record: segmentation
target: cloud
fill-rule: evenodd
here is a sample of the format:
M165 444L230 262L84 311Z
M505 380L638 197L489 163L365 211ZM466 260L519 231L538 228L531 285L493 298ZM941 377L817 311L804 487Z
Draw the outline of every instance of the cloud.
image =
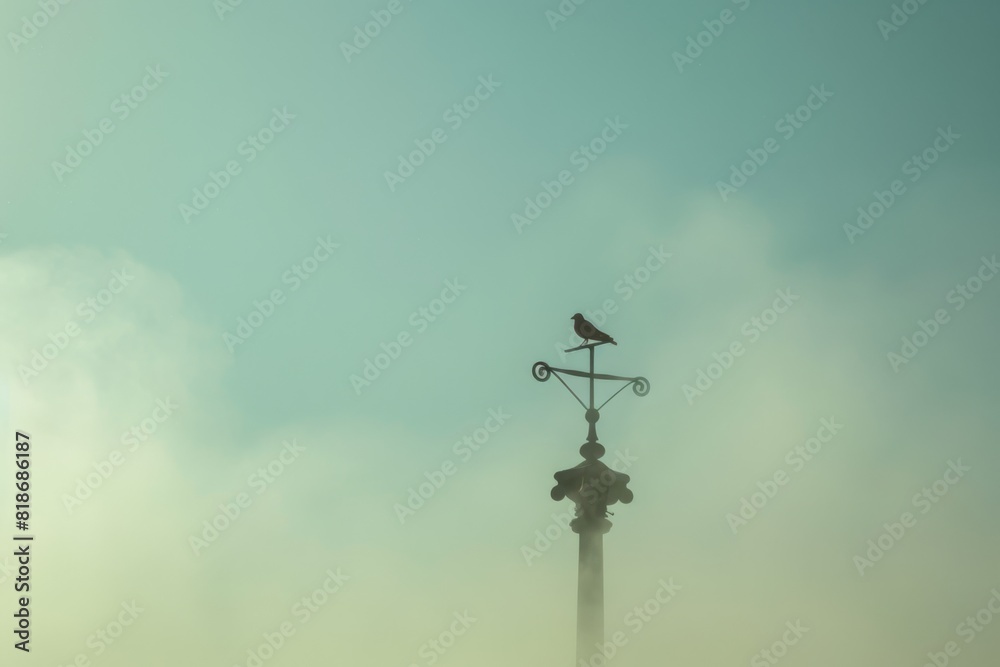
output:
M15 323L0 336L0 351L11 363L12 426L31 432L37 484L34 509L39 590L33 603L54 643L38 638L37 659L66 664L79 652L98 659L92 634L114 622L123 604L134 600L144 611L100 657L101 665L174 664L194 649L202 662L242 664L286 621L295 628L269 664L296 664L317 657L360 663L426 664L433 645L465 611L478 619L439 656L442 665L472 661L489 666L531 659L570 660L573 652L576 538L567 531L529 568L520 549L570 505L549 500L553 472L576 464L586 426L567 397L521 392L503 406L513 417L402 527L392 509L429 471L454 458L453 440L481 423L489 407L444 431L408 429L403 422L316 418L254 430L246 426L223 381L233 356L189 306L174 279L123 254L57 247L19 252L0 258L0 297ZM605 547L607 630L630 633L616 662L744 660L779 639L785 623L801 617L812 630L797 649L818 664L829 647L823 637L853 632L857 613L905 574L916 576L937 561L961 566L947 546L960 541L994 547L968 498L987 484L985 471L957 487L862 579L851 562L886 521L894 521L949 456L967 455L975 466L989 437L972 404L932 426L909 417L922 390L888 371L869 322L884 315L892 289L854 273L832 282L822 269L780 266L770 257L763 213L694 201L691 216L672 233L682 273L701 281L675 313L621 315L659 323L663 334L634 345L629 367L652 379L651 393L639 399L627 390L607 409L598 430L610 453L625 447L639 460L629 471L636 502L617 506ZM740 325L771 302L773 290L789 286L803 296L691 407L680 387L742 335ZM735 536L725 518L780 468L791 478ZM15 369L73 320L81 329L26 387L18 381ZM813 435L825 416L843 421L845 428L800 470L792 470L785 455ZM635 634L625 619L672 576L683 592ZM135 276L93 320L84 322L77 306L107 287L115 270ZM895 611L899 626L945 633L951 621L915 604ZM179 407L132 451L121 436L148 419L165 396ZM303 623L302 605L340 568L350 579ZM678 299L682 286L663 280L641 295L646 307ZM866 654L883 654L898 645L898 637L866 636ZM95 488L70 513L63 502L82 483ZM962 598L975 602L989 590L966 583ZM197 556L189 545L192 534L207 540ZM304 449L293 457L282 453L292 440ZM205 522L217 524L218 538L206 539ZM972 567L985 586L989 572Z

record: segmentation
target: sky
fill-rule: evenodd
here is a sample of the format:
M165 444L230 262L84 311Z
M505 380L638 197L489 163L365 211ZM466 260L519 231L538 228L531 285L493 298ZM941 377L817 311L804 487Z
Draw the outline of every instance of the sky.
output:
M582 408L558 381L533 379L533 363L584 370L570 316L578 311L619 343L596 348L597 372L649 379L648 396L625 389L603 408L597 429L607 464L630 475L634 502L615 506L605 545L606 640L584 664L635 665L993 665L1000 646L1000 563L996 336L1000 302L996 115L997 5L976 0L813 3L754 0L673 3L554 0L472 4L448 0L131 3L11 0L0 7L3 130L0 134L0 426L0 493L8 522L0 564L4 655L27 665L401 665L580 664L575 657L577 537L565 527L574 506L550 499L554 473L578 464L587 428ZM17 650L12 630L19 603L13 522L18 431L30 439L30 652ZM608 380L596 388L599 404L622 386Z

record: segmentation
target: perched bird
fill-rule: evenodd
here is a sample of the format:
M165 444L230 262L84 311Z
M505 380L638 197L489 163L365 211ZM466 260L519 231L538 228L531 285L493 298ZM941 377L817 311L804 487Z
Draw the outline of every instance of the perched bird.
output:
M602 342L606 342L617 345L617 342L610 336L596 328L593 324L586 320L582 314L578 313L572 316L574 323L574 330L576 334L584 340L583 344L585 345L591 340Z

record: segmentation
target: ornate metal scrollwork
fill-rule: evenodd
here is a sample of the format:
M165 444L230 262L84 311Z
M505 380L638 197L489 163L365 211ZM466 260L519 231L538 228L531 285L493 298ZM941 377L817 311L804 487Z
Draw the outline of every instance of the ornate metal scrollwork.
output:
M535 379L543 382L549 379L551 375L551 368L546 362L540 361L534 364L532 368L532 374Z

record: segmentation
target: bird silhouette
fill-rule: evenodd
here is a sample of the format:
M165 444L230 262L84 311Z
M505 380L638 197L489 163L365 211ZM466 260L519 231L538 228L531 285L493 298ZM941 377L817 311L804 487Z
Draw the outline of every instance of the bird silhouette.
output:
M593 324L586 320L582 314L578 313L573 315L571 319L574 320L574 330L576 334L584 340L583 345L585 345L591 340L610 343L617 346L617 342L612 337L596 328Z

